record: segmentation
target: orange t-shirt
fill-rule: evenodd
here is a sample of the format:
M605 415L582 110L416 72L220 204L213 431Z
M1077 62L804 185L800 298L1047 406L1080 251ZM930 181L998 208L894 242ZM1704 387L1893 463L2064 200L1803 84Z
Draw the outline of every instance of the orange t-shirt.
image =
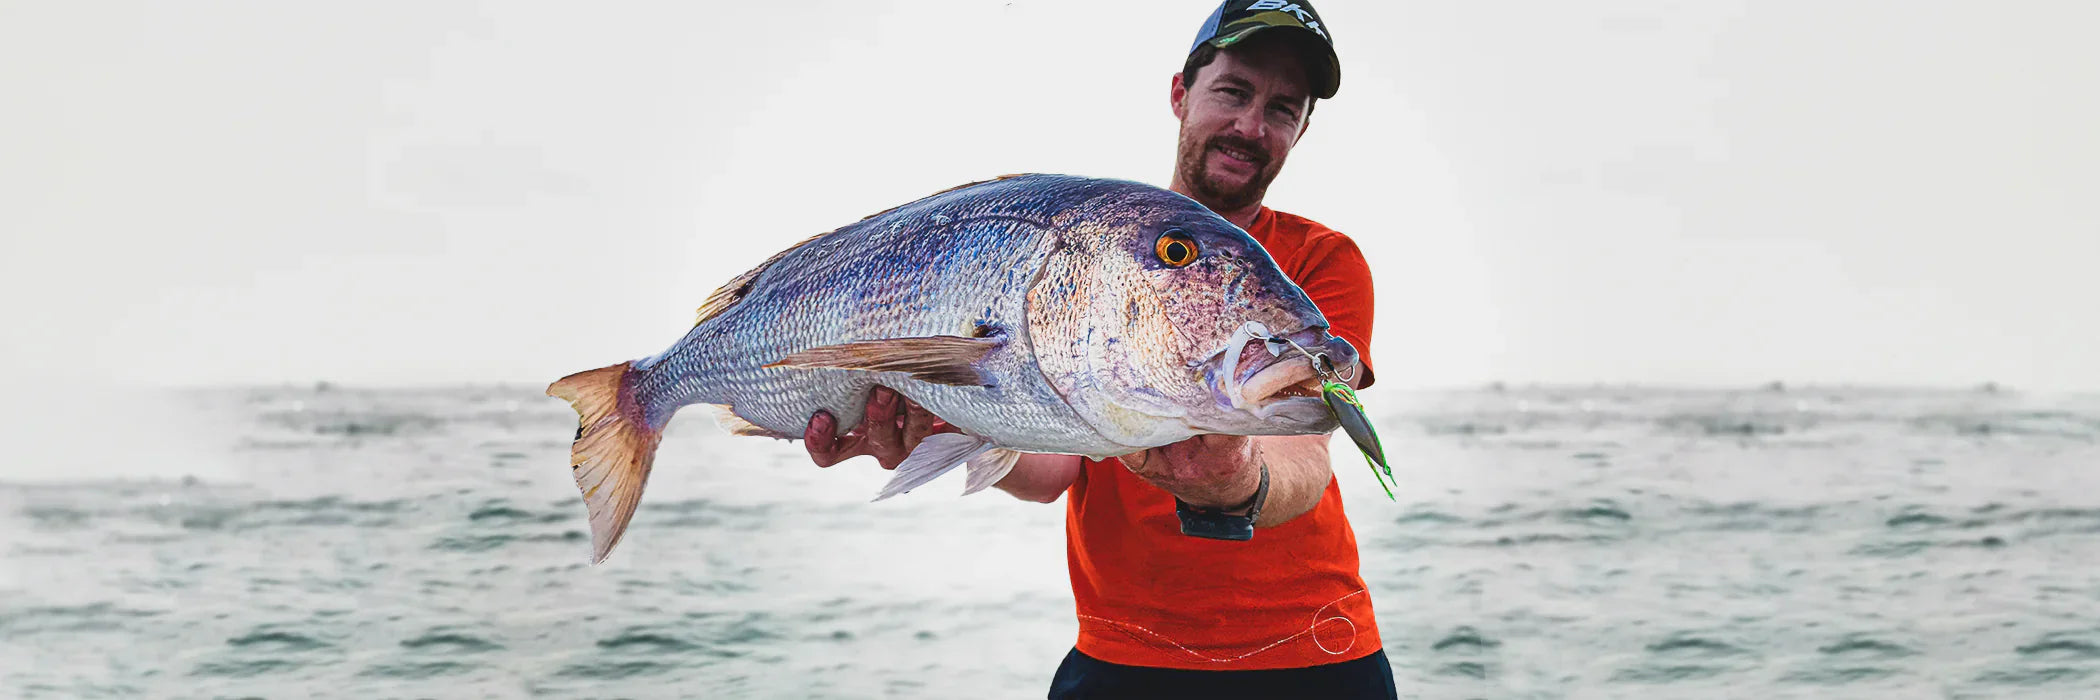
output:
M1251 542L1222 541L1182 535L1172 494L1136 477L1118 460L1088 461L1068 493L1068 559L1079 621L1078 651L1099 660L1126 665L1188 669L1248 670L1303 667L1354 660L1381 649L1367 589L1360 575L1357 545L1333 477L1314 509L1282 525L1257 530ZM1325 314L1333 332L1358 349L1369 382L1373 298L1368 265L1353 241L1319 223L1263 207L1248 231Z

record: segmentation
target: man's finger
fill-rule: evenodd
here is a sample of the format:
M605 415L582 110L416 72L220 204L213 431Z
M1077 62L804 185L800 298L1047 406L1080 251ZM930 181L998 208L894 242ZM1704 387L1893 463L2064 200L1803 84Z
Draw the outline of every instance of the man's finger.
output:
M835 419L826 411L819 410L811 418L806 427L803 438L805 447L813 462L820 467L828 467L837 463L838 439L835 432L836 424Z
M899 426L901 397L893 391L879 386L871 394L867 409L867 415L860 427L864 432L864 441L867 452L875 456L885 469L895 469L909 452L903 447L901 430Z
M904 413L904 426L901 445L907 454L929 435L935 432L935 424L939 422L931 412L914 404L907 404Z
M866 447L863 431L857 427L842 436L835 434L836 419L827 412L819 410L805 430L804 443L814 463L821 467L828 467L861 455L870 454Z
M1138 474L1143 475L1148 464L1151 451L1147 450L1123 456L1119 458L1125 467Z

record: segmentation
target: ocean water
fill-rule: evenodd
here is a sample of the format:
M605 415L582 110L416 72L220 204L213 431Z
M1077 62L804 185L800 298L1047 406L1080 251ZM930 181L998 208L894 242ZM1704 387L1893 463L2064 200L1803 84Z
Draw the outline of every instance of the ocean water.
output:
M867 503L887 475L867 462L814 469L795 443L725 436L701 414L675 420L634 526L608 564L587 567L587 525L565 459L575 417L562 403L524 386L382 391L318 387L193 391L177 397L214 449L173 451L160 463L121 429L65 437L92 453L105 444L126 463L0 483L0 698L135 697L1039 697L1076 630L1063 558L1062 510L991 493L960 499L958 477L883 503ZM1662 697L2100 698L2100 396L1811 388L1703 391L1605 387L1367 393L1403 489L1389 503L1352 453L1337 463L1383 635L1404 698Z

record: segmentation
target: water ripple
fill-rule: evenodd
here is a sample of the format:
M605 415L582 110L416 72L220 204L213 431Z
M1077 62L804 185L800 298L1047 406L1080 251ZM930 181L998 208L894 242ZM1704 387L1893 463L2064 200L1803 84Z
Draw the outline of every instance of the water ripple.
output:
M307 635L265 627L241 636L228 639L226 645L241 649L255 649L265 651L292 652L309 651L330 648L333 644Z
M1861 657L1883 659L1892 659L1915 655L1917 651L1901 645L1861 636L1855 636L1818 648L1819 652L1830 656Z
M476 653L498 651L505 648L501 645L476 636L462 633L437 630L432 630L419 637L400 641L400 646L407 648L440 653Z
M1478 680L1485 679L1488 675L1488 669L1486 665L1475 662L1458 662L1440 666L1435 673L1439 675L1466 678Z
M1483 635L1472 627L1458 627L1436 642L1430 647L1436 651L1451 651L1459 653L1473 653L1500 646L1501 642Z
M478 553L496 550L517 542L536 543L573 543L587 541L589 536L579 530L567 530L560 533L548 533L529 535L497 534L483 535L451 535L440 537L429 547L435 550Z
M2066 635L2050 635L2039 641L2018 647L2015 651L2024 656L2039 657L2052 660L2079 660L2100 659L2100 644Z
M192 671L192 675L201 676L215 676L237 678L246 678L269 674L286 673L302 669L307 665L300 662L282 659L255 659L223 662L207 662L199 665Z
M625 661L620 662L586 663L569 665L556 672L556 676L604 680L617 680L658 675L677 669L677 664L652 661Z
M627 653L668 654L698 654L731 657L737 654L724 651L686 636L668 633L649 628L630 628L612 637L596 641L599 648Z
M1695 658L1712 658L1748 655L1754 652L1733 644L1713 639L1689 635L1681 635L1668 638L1648 645L1645 650L1659 655L1680 656L1687 656Z
M1997 669L1981 673L1976 678L1977 682L2000 685L2029 686L2045 685L2083 679L2093 674L2090 670L2062 667L2038 667L2034 668Z
M447 661L411 662L373 665L360 672L359 676L416 680L422 680L471 672L479 667L475 664Z
M1837 667L1835 668L1813 668L1794 671L1781 677L1782 682L1820 685L1844 685L1883 680L1902 675L1897 669L1874 667Z
M1728 672L1732 669L1717 666L1695 665L1670 665L1666 666L1642 665L1619 670L1610 678L1614 682L1656 684L1708 679Z
M6 632L8 636L53 632L115 631L127 628L129 620L154 617L164 614L160 611L121 608L111 603L103 602L80 606L58 606L36 607L0 612L0 632Z

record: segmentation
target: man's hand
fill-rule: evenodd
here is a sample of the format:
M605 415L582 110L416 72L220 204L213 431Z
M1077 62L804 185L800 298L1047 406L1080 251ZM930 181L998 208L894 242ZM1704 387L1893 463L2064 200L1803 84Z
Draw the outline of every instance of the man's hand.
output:
M1230 508L1244 504L1259 488L1261 466L1266 465L1271 472L1271 487L1256 528L1280 526L1315 508L1333 477L1328 447L1329 435L1315 435L1250 437L1206 434L1186 441L1122 457L1123 463L1140 477L1197 507Z
M928 436L936 433L960 431L889 388L877 386L871 393L863 421L842 437L836 434L836 420L829 412L820 410L813 415L805 429L804 444L814 463L820 467L828 467L856 456L873 455L884 469L894 469Z
M1225 508L1238 506L1246 502L1259 489L1261 449L1256 441L1245 436L1206 434L1176 443L1121 457L1123 464L1138 476L1172 493L1193 506L1209 508Z

